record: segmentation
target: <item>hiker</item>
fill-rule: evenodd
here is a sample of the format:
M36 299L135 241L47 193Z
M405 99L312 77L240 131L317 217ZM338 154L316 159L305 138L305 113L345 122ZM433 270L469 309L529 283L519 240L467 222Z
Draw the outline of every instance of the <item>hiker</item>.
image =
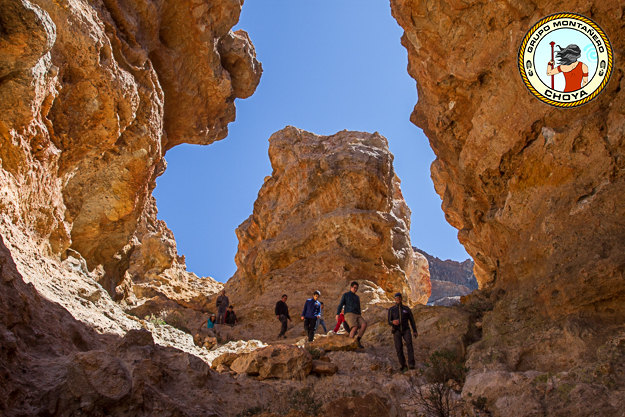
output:
M320 312L316 322L314 331L316 332L320 324L323 327L324 331L324 333L328 333L325 322L322 317L323 312L324 308L324 303L322 302L320 302Z
M312 298L306 300L301 316L301 318L304 322L304 328L308 336L308 341L312 342L314 338L315 326L317 320L320 315L320 302L317 300L320 296L320 292L316 290L313 294Z
M588 66L584 63L578 60L581 55L581 49L575 44L571 44L564 48L560 47L560 45L556 45L560 50L556 55L559 65L555 66L555 62L551 59L548 63L547 72L547 76L553 76L559 73L563 73L565 80L565 87L563 92L570 92L578 90L588 83Z
M217 312L217 324L224 324L225 319L225 315L229 305L229 301L225 289L221 291L221 295L217 298L216 302Z
M342 324L345 331L349 334L350 332L350 328L346 321L345 320L344 312L342 310L338 317L337 323L333 331L334 333L338 333L339 330Z
M216 315L212 313L211 313L207 321L207 328L210 329L214 329L214 326L216 322Z
M352 281L350 285L350 291L344 293L340 300L336 315L336 320L338 321L340 313L344 306L345 316L345 320L351 329L349 335L352 338L356 336L358 348L365 348L361 343L361 339L367 327L367 323L363 318L361 314L360 300L358 295L356 295L359 285L357 281Z
M277 318L281 323L281 329L277 339L282 338L287 339L285 334L287 330L287 322L291 320L288 310L288 305L286 304L287 298L288 298L286 294L283 294L280 300L276 303L275 310L275 314Z
M207 321L207 327L209 335L214 337L215 335L215 331L216 315L212 313L211 313Z
M416 339L417 335L417 330L412 312L409 307L402 305L402 296L399 292L395 294L395 306L388 308L388 322L392 327L392 332L396 351L400 366L402 371L407 371L405 355L404 357L402 338L405 343L408 355L408 364L410 369L415 369L415 361L410 327L412 327L413 334Z
M225 314L225 323L231 326L232 327L239 322L234 311L234 307L233 305L229 305L228 309Z

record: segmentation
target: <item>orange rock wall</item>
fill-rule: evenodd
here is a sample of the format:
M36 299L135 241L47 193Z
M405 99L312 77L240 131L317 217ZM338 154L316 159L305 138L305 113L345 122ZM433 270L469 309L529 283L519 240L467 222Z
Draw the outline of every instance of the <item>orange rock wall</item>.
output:
M166 150L180 143L208 144L226 136L228 123L234 120L234 98L252 95L262 71L247 33L240 31L233 33L230 29L238 20L241 3L229 1L207 3L203 1L151 1L143 2L108 0L95 1L6 0L0 4L3 32L0 39L0 149L2 188L0 203L5 221L28 231L46 247L49 254L62 255L70 247L82 254L91 269L101 263L106 269L105 285L111 293L122 278L129 241L147 204L156 179L165 169L163 157Z
M482 340L470 347L468 365L475 371L472 386L480 386L487 395L497 396L483 382L491 378L485 373L480 381L477 375L487 370L523 372L533 370L568 373L572 386L583 380L582 375L599 384L571 402L588 401L608 407L611 390L623 389L625 381L619 376L625 339L625 253L622 246L625 239L625 104L624 84L625 8L620 0L590 1L487 2L391 0L392 13L405 31L401 41L408 51L408 72L417 82L419 100L412 115L412 122L423 128L437 157L431 168L432 178L448 221L459 230L458 237L475 261L475 276L494 302L493 310L484 314ZM602 94L587 104L570 110L551 107L534 98L524 85L517 69L517 50L526 31L544 16L563 11L577 12L598 22L613 43L615 68L611 80ZM528 402L518 401L517 415L530 415Z

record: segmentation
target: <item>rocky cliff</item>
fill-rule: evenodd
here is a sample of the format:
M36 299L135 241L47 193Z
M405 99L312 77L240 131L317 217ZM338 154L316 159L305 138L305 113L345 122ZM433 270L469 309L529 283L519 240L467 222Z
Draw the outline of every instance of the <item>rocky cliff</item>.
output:
M166 150L180 143L208 144L226 136L228 123L234 120L234 99L251 95L260 79L261 68L246 32L230 32L240 13L241 3L227 1L210 4L198 0L184 1L133 2L110 0L91 2L5 0L0 3L2 32L0 66L0 126L3 191L0 204L7 223L16 225L39 241L47 254L64 257L69 248L80 253L90 269L103 264L102 284L113 294L122 280L134 245L130 240L147 208L156 177L166 168L163 157Z
M250 308L271 309L282 293L288 293L297 311L316 288L320 290L326 306L326 316L333 320L341 294L349 289L349 282L356 279L362 283L363 302L390 301L394 292L401 291L413 303L426 303L430 290L426 261L412 250L409 237L410 213L401 193L399 180L393 169L393 157L388 148L386 139L378 134L343 131L331 136L319 136L290 126L273 134L269 140L269 154L273 169L272 175L266 178L254 206L254 212L236 231L239 241L236 259L238 270L225 286L235 298Z
M240 1L96 1L0 0L0 216L2 289L0 293L2 356L2 395L0 415L109 414L165 414L185 408L187 415L223 415L223 409L207 396L191 394L172 403L171 393L192 386L210 389L209 369L200 359L206 354L195 347L190 335L125 314L123 308L139 315L157 310L149 305L169 306L199 320L206 296L222 285L187 272L172 235L163 222L156 220L156 206L151 194L157 177L165 170L164 152L180 143L209 144L224 137L235 113L234 99L252 95L263 71L245 31L232 32L242 7ZM122 339L127 331L149 328L153 334L133 333ZM171 384L165 382L186 367L191 368ZM139 356L152 363L139 364Z
M432 287L432 291L427 305L451 305L460 301L460 297L468 294L479 287L473 271L474 263L469 258L462 262L453 261L448 259L444 261L417 248L413 247L414 250L424 256L428 262Z
M470 386L482 385L480 392L492 400L500 415L529 415L537 411L560 416L553 406L557 402L549 392L532 392L532 372L550 372L557 375L551 382L573 404L594 404L596 413L614 416L625 386L621 359L625 351L625 253L621 248L625 237L625 164L625 97L623 93L625 36L622 23L625 12L621 1L457 2L440 3L415 0L391 0L392 13L405 31L401 41L408 51L408 71L417 82L419 99L411 119L423 128L437 157L431 168L432 177L448 221L459 230L459 238L476 263L475 272L481 288L488 289L494 308L483 317L483 339L469 349ZM598 22L610 37L615 53L615 69L607 88L594 101L575 109L552 108L535 99L523 85L516 66L518 47L527 30L542 17L561 11L579 12ZM569 409L570 415L590 415L589 410ZM486 383L490 375L498 379L499 383ZM503 395L509 396L508 402L494 400Z

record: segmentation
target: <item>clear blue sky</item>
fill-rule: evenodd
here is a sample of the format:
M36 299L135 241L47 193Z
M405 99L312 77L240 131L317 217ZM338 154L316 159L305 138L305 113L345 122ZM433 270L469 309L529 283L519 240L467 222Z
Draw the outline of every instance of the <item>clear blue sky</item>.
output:
M274 132L291 125L319 134L328 135L344 129L374 132L378 131L388 139L395 158L395 169L402 182L402 190L412 212L412 244L442 259L465 260L468 256L457 240L457 231L446 222L431 180L429 168L434 156L422 131L409 122L409 116L417 100L415 81L407 75L407 53L400 43L402 31L391 15L388 0L327 0L305 1L283 0L246 0L238 27L249 32L264 70L259 87L251 98L237 101L237 118L230 126L228 138L208 146L182 145L167 151L168 169L158 180L155 192L160 218L165 220L175 234L179 253L186 256L188 269L201 276L210 276L224 283L236 270L234 258L238 244L234 229L252 213L253 205L264 178L272 173L268 155L268 138Z

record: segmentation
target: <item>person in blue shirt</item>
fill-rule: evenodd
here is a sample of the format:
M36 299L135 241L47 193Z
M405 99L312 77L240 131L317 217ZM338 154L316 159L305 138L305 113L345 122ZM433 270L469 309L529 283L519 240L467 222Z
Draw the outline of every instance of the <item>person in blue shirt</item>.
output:
M306 334L307 332L309 342L313 342L317 320L320 315L321 306L318 300L320 296L320 291L314 291L312 298L306 300L302 313L301 318L304 322L304 327Z
M320 324L322 328L323 327L325 333L329 332L328 331L324 320L322 317L323 312L324 308L324 303L322 302L320 302L320 313L317 319L315 327L315 334Z

